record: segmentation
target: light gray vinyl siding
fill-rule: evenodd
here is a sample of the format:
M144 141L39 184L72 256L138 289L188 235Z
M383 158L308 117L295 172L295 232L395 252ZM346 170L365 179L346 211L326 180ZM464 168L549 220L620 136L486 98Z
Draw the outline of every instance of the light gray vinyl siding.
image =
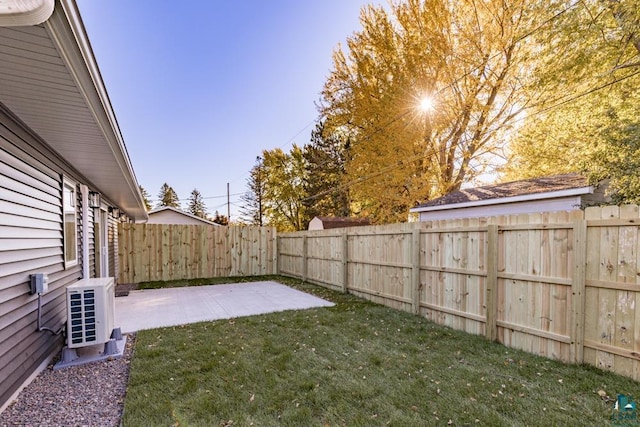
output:
M40 272L49 274L49 292L43 295L42 321L44 325L57 330L66 320L66 287L81 278L81 263L65 270L63 261L62 202L62 176L68 176L80 183L80 177L34 136L16 121L0 104L0 406L4 403L44 360L62 346L62 337L36 331L37 321L37 295L30 295L29 276L33 273ZM81 227L81 207L78 199L78 227Z

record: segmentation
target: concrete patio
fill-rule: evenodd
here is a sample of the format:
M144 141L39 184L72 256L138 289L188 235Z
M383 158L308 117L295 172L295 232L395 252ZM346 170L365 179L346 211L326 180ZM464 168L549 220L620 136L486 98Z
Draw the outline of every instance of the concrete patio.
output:
M147 329L246 316L289 310L305 309L319 307L330 307L334 304L325 300L272 281L220 285L201 286L131 291L128 296L116 298L116 327L120 327L123 333L127 333Z

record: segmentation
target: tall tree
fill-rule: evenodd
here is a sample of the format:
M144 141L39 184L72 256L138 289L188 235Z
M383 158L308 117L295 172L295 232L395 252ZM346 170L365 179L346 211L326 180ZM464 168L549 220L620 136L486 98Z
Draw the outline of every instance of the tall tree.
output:
M307 196L304 200L307 216L311 218L318 216L350 216L351 210L348 187L343 184L347 181L345 168L349 145L349 141L342 138L338 132L324 133L324 122L318 122L311 135L311 143L304 146L303 153L306 164L306 172L304 182L304 188Z
M188 212L196 216L201 218L206 219L207 215L207 210L203 198L201 194L195 187L192 191L188 200Z
M150 196L146 189L140 185L139 184L139 189L144 201L145 209L147 212L151 210L152 210L152 205L150 201Z
M308 227L309 218L306 214L304 205L302 201L306 195L304 190L305 162L302 149L294 144L290 152L286 153L280 148L263 151L263 172L265 177L263 199L264 213L269 225L275 226L280 231L292 231L303 230Z
M159 201L158 202L157 207L169 207L180 208L179 199L174 189L166 183L164 183L161 188L158 197Z
M593 183L611 177L609 192L617 203L634 203L640 199L640 177L636 172L637 141L632 130L640 128L640 117L637 112L640 101L640 52L637 48L640 2L636 0L584 0L580 2L561 2L565 10L554 23L533 35L539 47L536 59L528 68L535 77L529 91L534 92L550 91L556 96L546 98L528 112L510 146L510 158L504 169L506 179L525 178L570 171L579 171L590 177Z
M266 175L264 169L262 157L258 156L256 160L256 164L252 167L247 180L247 191L240 197L243 203L240 209L240 213L251 225L264 226L264 207L263 203L265 186Z
M323 88L320 112L326 118L329 131L339 130L346 133L352 142L351 156L345 168L351 179L352 196L377 222L406 220L408 211L417 201L432 198L460 188L463 183L486 171L489 159L505 145L504 137L520 110L529 103L520 90L527 81L527 61L532 53L526 37L540 17L529 13L527 1L407 0L391 4L389 14L381 7L365 6L360 17L362 29L348 39L346 53L339 48L333 55L333 69ZM434 107L420 114L416 107L422 97L432 97Z

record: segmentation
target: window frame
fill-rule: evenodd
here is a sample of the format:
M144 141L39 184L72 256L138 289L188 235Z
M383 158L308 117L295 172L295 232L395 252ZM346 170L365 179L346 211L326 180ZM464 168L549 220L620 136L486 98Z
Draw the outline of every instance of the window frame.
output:
M63 176L62 183L62 203L61 210L62 214L63 236L63 260L65 269L78 265L79 250L78 249L79 242L78 223L78 194L77 183L67 177ZM67 220L67 215L70 215L73 214L73 222ZM73 231L68 230L68 224L73 224ZM73 249L73 258L70 257L70 249ZM70 237L73 237L73 243L69 242Z

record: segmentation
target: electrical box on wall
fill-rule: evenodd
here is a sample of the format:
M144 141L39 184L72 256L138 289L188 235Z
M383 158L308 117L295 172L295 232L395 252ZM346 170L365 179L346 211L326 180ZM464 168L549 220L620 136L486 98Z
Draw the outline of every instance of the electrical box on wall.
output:
M38 293L39 294L46 293L48 290L48 275L45 273L38 273L30 275L31 293L34 294Z

